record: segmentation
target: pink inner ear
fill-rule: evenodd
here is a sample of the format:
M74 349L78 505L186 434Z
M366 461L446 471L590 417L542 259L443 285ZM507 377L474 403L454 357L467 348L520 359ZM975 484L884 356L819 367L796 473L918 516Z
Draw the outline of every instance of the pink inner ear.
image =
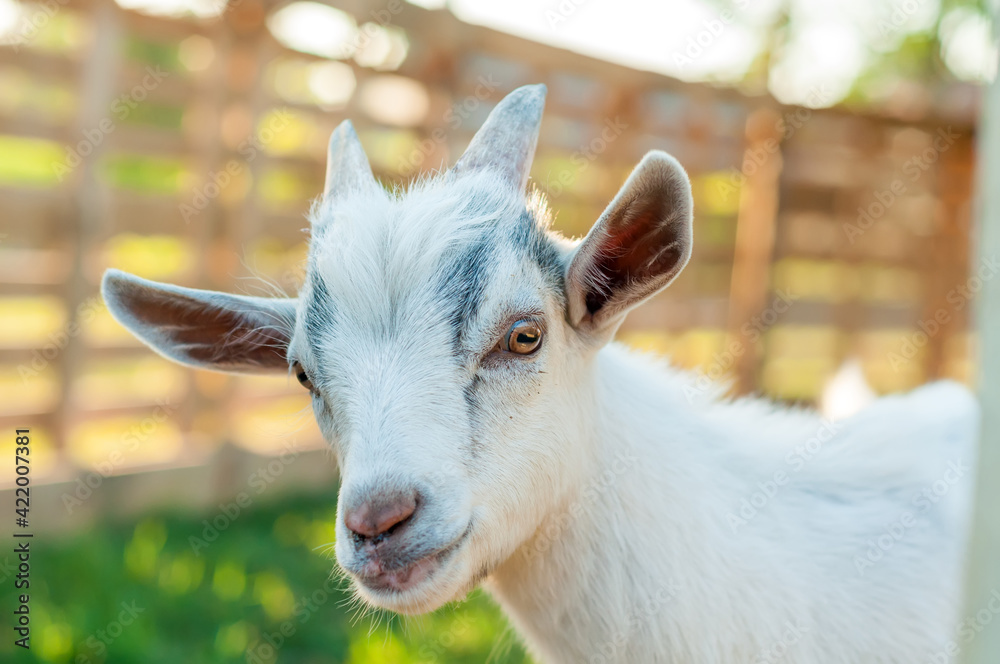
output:
M141 322L156 328L182 353L194 362L226 367L250 366L273 369L287 369L286 349L290 340L281 326L275 325L264 314L214 306L196 299L177 294L166 295L143 287L133 292L128 305L132 315Z
M618 223L610 223L593 257L592 282L586 296L586 305L591 314L601 309L617 293L628 290L635 284L658 284L672 276L676 265L681 261L683 248L677 237L677 229L671 224L669 211L660 210L657 201L646 202L639 200L632 204L639 209L631 208Z

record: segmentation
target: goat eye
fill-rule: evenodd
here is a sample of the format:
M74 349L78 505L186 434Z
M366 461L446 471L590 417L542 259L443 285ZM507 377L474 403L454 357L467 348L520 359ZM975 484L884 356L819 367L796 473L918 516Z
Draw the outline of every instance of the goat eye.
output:
M525 320L516 322L512 325L505 338L504 342L505 349L513 353L523 355L527 355L536 351L541 346L542 332L540 327L536 322Z
M314 387L308 375L300 363L296 361L293 363L292 368L300 384L311 392L315 392Z

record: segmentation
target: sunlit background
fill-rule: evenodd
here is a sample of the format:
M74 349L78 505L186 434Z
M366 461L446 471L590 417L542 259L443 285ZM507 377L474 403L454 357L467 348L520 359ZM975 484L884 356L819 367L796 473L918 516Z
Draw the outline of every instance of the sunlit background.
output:
M320 190L327 137L344 117L352 118L377 174L388 185L453 162L499 98L522 83L546 82L550 92L532 179L557 212L556 228L568 235L583 235L641 156L652 147L669 150L690 170L696 199L696 255L676 285L631 315L619 338L703 374L704 381L848 415L878 394L901 391L938 377L975 381L969 311L976 289L970 255L975 126L983 85L997 74L987 0L593 0L274 2L255 0L0 0L0 418L8 429L31 427L37 528L50 531L30 661L247 661L249 651L261 661L444 662L523 661L519 647L485 597L423 622L352 620L342 591L305 623L290 642L265 658L259 646L329 572L336 475L299 386L285 378L239 378L183 369L150 353L111 319L96 292L105 267L190 286L264 295L297 289L306 248L304 211ZM274 469L258 501L200 555L189 543L257 471ZM142 598L149 610L110 645L87 641L131 598ZM175 648L190 633L190 656Z

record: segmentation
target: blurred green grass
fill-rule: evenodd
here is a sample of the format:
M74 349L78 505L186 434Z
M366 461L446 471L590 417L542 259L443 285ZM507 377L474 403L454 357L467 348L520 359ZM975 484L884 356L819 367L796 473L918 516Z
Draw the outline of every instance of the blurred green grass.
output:
M195 552L191 538L203 538L206 523L222 513L146 515L134 522L102 523L88 531L64 538L43 534L32 541L31 574L31 650L26 652L14 646L12 637L0 641L0 661L48 662L81 664L105 662L153 664L247 662L384 664L475 663L515 664L529 661L495 605L480 591L431 615L405 619L384 613L360 615L343 578L327 583L334 565L329 544L333 541L334 493L255 504L242 510L214 540ZM3 582L3 606L16 607L12 577Z

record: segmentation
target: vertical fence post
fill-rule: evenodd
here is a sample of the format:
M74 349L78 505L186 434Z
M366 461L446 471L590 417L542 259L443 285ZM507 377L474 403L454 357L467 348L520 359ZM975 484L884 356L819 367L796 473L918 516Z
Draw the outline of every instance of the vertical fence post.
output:
M965 664L994 664L1000 660L1000 619L995 610L1000 602L1000 466L1000 278L985 278L978 306L978 325L980 340L980 397L983 413L975 513L969 561L965 611L963 615L978 620L977 614L990 616L989 624L982 628L968 644L962 643ZM979 260L975 266L1000 259L1000 75L985 89L978 140L978 176ZM1000 7L994 10L994 31L1000 30Z
M67 194L71 202L68 217L62 221L71 249L71 275L64 285L65 300L70 321L74 324L86 297L94 295L94 287L87 270L88 254L105 240L109 214L109 193L99 177L100 159L107 151L109 139L102 139L85 154L81 153L81 162L70 176ZM94 38L82 63L79 85L79 112L70 132L70 144L74 146L83 138L109 120L109 111L120 83L123 32L121 8L110 0L98 0L89 9ZM72 335L60 363L60 410L57 434L60 446L67 446L71 434L72 416L79 412L73 404L73 381L81 374L86 353L81 335Z
M781 117L774 109L763 107L754 111L747 119L746 150L750 153L768 155L752 172L745 172L745 183L741 186L730 293L727 348L731 342L739 342L745 349L735 363L735 386L738 394L750 393L758 384L758 373L761 356L757 344L749 343L741 331L744 325L767 308L771 282L771 271L775 242L783 161L781 149Z

